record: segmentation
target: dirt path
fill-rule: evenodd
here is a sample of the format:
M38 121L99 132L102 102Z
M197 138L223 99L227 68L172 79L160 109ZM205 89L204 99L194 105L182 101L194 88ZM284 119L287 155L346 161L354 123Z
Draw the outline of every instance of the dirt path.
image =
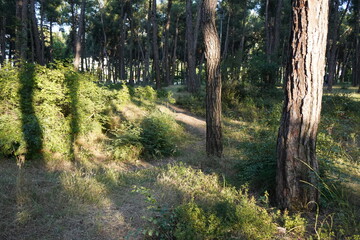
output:
M205 120L199 117L195 116L189 112L188 111L176 106L169 104L165 105L158 105L159 110L163 112L168 112L166 111L170 110L174 116L176 121L183 123L187 131L192 134L200 138L201 138L205 139L206 135L206 124Z

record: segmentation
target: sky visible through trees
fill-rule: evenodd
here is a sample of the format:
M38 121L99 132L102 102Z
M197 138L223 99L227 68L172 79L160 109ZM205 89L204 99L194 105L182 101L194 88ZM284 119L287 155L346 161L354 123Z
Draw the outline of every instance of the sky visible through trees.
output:
M136 215L144 214L150 227L142 229L142 237L165 239L228 239L232 236L241 239L358 239L360 208L359 144L360 140L360 0L122 0L0 0L0 162L16 163L17 174L11 175L12 165L4 165L4 179L0 181L0 204L7 212L7 220L0 224L0 239L32 239L21 234L32 227L37 228L50 210L41 207L38 214L29 204L39 195L39 207L43 197L37 188L26 184L25 177L33 178L29 183L38 181L36 173L59 187L52 197L64 192L64 201L75 209L83 203L116 209L112 204L127 202L112 195L120 190L128 193L130 202L141 202L131 198L130 191L147 198L148 209L160 209L160 213L146 212L139 206ZM120 203L122 217L128 221L127 232L143 224L142 220L133 220ZM109 233L109 239L126 237L121 232ZM101 232L90 232L89 239L100 239ZM61 203L52 200L53 208L62 208ZM9 195L4 194L7 185L12 186ZM115 215L102 217L105 223ZM168 192L175 196L162 195L159 191ZM87 239L85 235L78 233L75 237ZM31 233L34 240L38 238L37 233ZM27 168L36 170L27 174ZM19 235L12 230L20 228ZM102 193L105 199L97 198Z

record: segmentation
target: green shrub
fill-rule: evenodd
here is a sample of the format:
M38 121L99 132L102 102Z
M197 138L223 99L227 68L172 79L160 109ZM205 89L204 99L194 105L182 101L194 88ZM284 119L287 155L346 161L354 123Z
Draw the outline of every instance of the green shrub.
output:
M157 96L157 92L150 86L147 86L143 87L139 86L139 87L134 88L134 92L133 97L143 100L147 100L152 101L156 100Z
M145 118L141 124L142 131L140 135L142 144L144 148L144 155L146 158L153 157L164 157L174 155L176 152L177 148L176 144L179 138L182 133L182 128L175 121L171 116L159 112L155 112Z
M95 84L96 78L92 75L76 73L72 69L61 64L55 64L50 68L30 64L26 64L20 69L7 66L0 71L0 154L9 155L17 155L26 153L30 158L32 154L59 153L65 156L70 156L72 147L78 136L96 132L101 133L102 127L107 120L105 111L110 101L124 102L129 99L128 88L112 91L105 87Z
M175 217L175 222L170 219L166 220L167 223L172 224L172 234L178 239L274 239L274 235L276 231L272 216L263 208L258 205L254 198L249 196L246 188L236 189L220 182L217 174L206 174L199 170L181 164L169 167L158 179L161 189L169 195L180 195L180 205L173 210Z
M114 160L127 161L131 161L138 160L144 149L141 143L141 138L140 136L141 132L141 128L135 126L128 124L130 125L123 125L122 129L117 129L117 131L112 133L115 137L111 144L110 148L113 153Z

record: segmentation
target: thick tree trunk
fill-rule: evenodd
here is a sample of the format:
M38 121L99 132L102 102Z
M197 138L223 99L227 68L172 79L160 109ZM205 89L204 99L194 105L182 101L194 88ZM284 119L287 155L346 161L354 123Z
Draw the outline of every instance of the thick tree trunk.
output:
M82 0L80 18L78 24L78 33L76 34L75 43L75 53L74 64L74 69L77 71L79 68L81 57L82 43L82 39L84 28L84 24L85 10L86 0Z
M153 34L153 62L155 70L156 84L156 89L160 89L161 87L160 69L159 56L158 35L157 37L158 31L158 27L156 18L157 8L156 4L156 0L153 0L152 5L152 14Z
M41 65L44 65L44 61L41 49L41 45L42 45L40 37L41 37L39 32L38 27L36 15L35 4L35 0L30 0L30 8L32 24L33 39L35 47L36 58L35 58L37 62Z
M196 82L196 61L194 47L194 31L192 19L192 0L186 0L186 32L187 54L187 80L186 78L187 87L188 91L193 93L197 91Z
M276 195L278 203L281 208L297 209L306 207L309 202L318 202L319 194L317 189L318 183L317 175L318 169L318 163L316 157L316 143L317 131L320 117L325 59L325 54L327 34L328 14L328 1L316 0L295 0L292 7L293 21L292 21L290 54L287 69L286 82L285 100L278 137L277 148L277 175L276 180L277 184Z
M23 1L24 0L16 0L16 20L15 37L16 35L15 44L15 54L14 59L19 59L21 55L21 18L22 20L21 14L22 10L21 12Z
M28 0L17 0L16 3L16 32L15 53L15 58L18 60L26 61L27 57L27 53L28 31Z
M222 143L221 116L221 83L220 60L220 41L219 39L215 21L216 17L216 10L217 0L204 0L202 8L203 14L203 32L205 48L207 81L206 88L206 151L209 156L214 156L221 157L223 148Z
M195 62L196 60L196 55L197 45L199 37L200 26L202 14L201 10L202 8L202 4L203 0L198 0L197 5L197 13L195 26L194 33L194 47L193 52L194 50ZM199 85L196 87L200 87Z

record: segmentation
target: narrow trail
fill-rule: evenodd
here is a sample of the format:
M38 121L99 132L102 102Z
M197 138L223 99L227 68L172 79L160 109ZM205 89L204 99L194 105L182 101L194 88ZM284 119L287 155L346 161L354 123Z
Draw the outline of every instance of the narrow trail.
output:
M205 120L192 114L186 110L173 105L168 104L166 105L158 105L156 106L159 111L172 115L177 122L184 126L185 130L193 138L185 146L180 155L156 160L148 162L142 161L138 162L136 166L131 166L127 169L135 174L139 173L143 170L153 169L177 162L184 162L191 163L192 160L196 166L198 156L203 156L205 152L206 123ZM106 218L107 222L118 219L121 215L121 224L117 226L117 232L113 235L122 239L143 239L142 235L138 233L138 230L146 226L147 222L143 217L149 214L147 203L144 201L143 196L132 194L130 187L127 191L123 192L122 205L111 205L103 215L107 215Z

